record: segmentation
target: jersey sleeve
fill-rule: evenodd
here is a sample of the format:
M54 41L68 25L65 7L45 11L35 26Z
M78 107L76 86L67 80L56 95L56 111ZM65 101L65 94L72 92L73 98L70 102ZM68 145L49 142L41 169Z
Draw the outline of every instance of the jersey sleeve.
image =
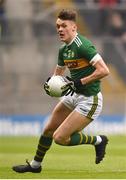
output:
M63 58L63 48L62 46L59 50L58 57L58 66L65 66L65 64Z
M84 44L86 45L82 44L80 48L80 52L81 56L85 58L86 60L90 62L92 59L97 53L97 51L94 45L90 43L88 44Z

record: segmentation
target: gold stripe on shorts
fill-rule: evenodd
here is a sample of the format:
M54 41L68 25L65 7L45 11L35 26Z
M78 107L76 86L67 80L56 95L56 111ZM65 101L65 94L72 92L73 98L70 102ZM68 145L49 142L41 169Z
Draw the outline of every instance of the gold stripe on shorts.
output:
M98 96L97 95L92 97L95 98L93 100L93 104L91 108L91 109L87 115L87 117L92 119L92 117L96 110L98 105Z

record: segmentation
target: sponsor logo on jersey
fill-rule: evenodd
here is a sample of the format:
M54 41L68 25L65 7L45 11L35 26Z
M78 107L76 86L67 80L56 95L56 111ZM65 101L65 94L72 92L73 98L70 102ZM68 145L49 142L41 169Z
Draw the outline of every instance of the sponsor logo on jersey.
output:
M89 66L90 65L88 61L87 60L82 58L83 59L78 59L68 60L70 59L64 60L65 65L70 69L78 69Z

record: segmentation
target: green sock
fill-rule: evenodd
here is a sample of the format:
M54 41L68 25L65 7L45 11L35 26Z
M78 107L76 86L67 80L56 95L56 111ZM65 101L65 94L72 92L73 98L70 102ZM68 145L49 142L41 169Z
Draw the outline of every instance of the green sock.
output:
M85 144L95 144L97 140L97 137L96 136L92 136L86 135L81 132L75 132L77 133L72 134L70 138L71 138L69 143L68 146L71 146Z
M50 137L44 136L42 135L39 140L39 143L37 149L36 154L34 158L35 161L42 162L43 159L47 151L50 147L52 143L52 140L54 140Z

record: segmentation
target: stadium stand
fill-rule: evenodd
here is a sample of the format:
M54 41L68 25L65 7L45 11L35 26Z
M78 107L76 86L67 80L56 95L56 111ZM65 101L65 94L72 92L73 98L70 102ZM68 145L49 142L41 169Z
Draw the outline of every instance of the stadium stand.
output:
M1 95L0 98L1 101L0 106L0 112L3 114L16 114L14 113L23 114L29 113L31 114L40 113L45 114L51 111L56 103L58 99L51 99L50 97L46 96L43 90L42 85L48 76L50 76L56 63L57 56L57 52L59 45L58 40L56 36L55 23L55 19L56 15L60 8L64 7L70 7L74 8L79 9L80 7L75 1L70 0L65 3L62 1L53 0L55 1L27 0L23 0L19 1L13 0L8 0L6 3L6 18L8 22L8 26L10 34L5 39L1 41L0 46L1 65L0 90ZM110 77L106 78L103 82L103 91L105 98L105 106L103 112L108 114L115 112L120 113L124 112L125 96L125 91L126 87L125 84L126 70L125 72L126 63L124 60L124 55L120 54L118 46L120 42L117 41L115 46L115 42L112 37L107 39L101 36L98 37L99 28L99 24L98 17L99 19L98 7L92 10L92 6L87 8L83 5L79 11L80 27L82 31L93 39L96 45L105 58L109 64L111 73ZM120 105L117 105L115 102L116 97ZM111 104L111 110L109 107Z

